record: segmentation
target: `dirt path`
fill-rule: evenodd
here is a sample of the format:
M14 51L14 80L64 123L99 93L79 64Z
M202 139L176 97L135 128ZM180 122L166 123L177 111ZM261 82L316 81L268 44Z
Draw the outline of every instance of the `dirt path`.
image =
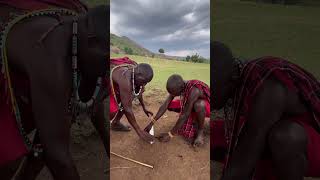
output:
M209 144L209 134L206 134L204 147L195 150L189 146L183 138L179 137L174 137L169 143L161 143L157 141L152 146L141 141L133 129L131 132L119 132L111 131L111 151L154 166L154 170L135 164L112 155L111 158L111 165L110 176L112 180L120 180L124 179L137 180L154 180L173 179L177 180L181 179L186 180L206 180L210 179ZM167 112L159 122L155 126L155 135L164 132L168 132L174 125L177 119L177 113ZM137 107L134 110L139 125L144 128L147 124L148 120L141 107ZM159 101L146 98L147 106L152 112L156 113L160 105ZM126 118L122 118L122 122L128 124ZM209 128L208 123L205 127Z
M72 154L78 169L81 179L82 180L107 180L107 176L104 172L107 168L107 157L102 143L94 129L87 119L84 123L79 126L77 125L73 125L72 130L72 139L71 148ZM44 169L41 173L37 180L53 180L48 170Z
M211 165L212 169L211 170L213 176L212 180L220 180L222 169L222 164L215 162L214 161ZM304 178L304 180L320 180L320 178Z

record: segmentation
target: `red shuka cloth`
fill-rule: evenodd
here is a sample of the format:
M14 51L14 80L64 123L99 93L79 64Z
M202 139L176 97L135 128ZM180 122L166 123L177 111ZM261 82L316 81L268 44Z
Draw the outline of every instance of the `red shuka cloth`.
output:
M313 121L313 117L311 113L306 113L299 116L294 117L289 119L303 126L307 134L308 140L307 150L308 162L308 168L306 172L305 176L312 177L320 177L320 173L319 169L320 165L320 135L311 124L311 121ZM220 119L218 120L211 121L210 144L211 152L211 156L215 156L218 149L227 151L228 146L224 134L224 121ZM277 180L275 172L272 165L271 159L267 156L259 161L256 167L256 171L253 180ZM225 163L224 158L223 157L219 157L220 162Z
M88 11L88 7L80 1L78 0L0 0L0 4L4 4L9 6L14 7L18 9L30 11L35 10L39 10L48 8L49 6L53 6L61 8L69 9L74 10L79 13Z
M115 66L122 65L132 65L136 66L137 64L136 62L127 57L122 57L124 58L114 58L110 59L110 67L114 68ZM119 109L117 102L114 96L114 93L111 86L110 87L110 95L109 112L110 119L114 118L110 116L113 116ZM118 86L115 83L114 85L114 90L116 94L117 97L120 97L120 94ZM110 82L112 83L111 79Z
M308 150L309 162L309 172L305 175L320 176L320 172L318 168L320 167L320 136L316 129L319 129L320 107L320 84L314 76L298 66L280 58L272 57L264 57L248 62L244 67L240 76L241 81L236 94L234 111L236 112L233 122L233 128L230 147L230 153L227 157L227 162L235 147L238 137L243 126L244 126L255 96L266 79L271 78L278 80L290 90L297 92L309 109L309 115L305 115L291 119L297 122L305 128L309 138ZM239 110L235 108L239 106Z
M197 88L206 96L205 101L206 102L205 107L206 113L206 117L210 117L210 87L203 82L198 80L189 80L186 87L184 93L183 91L184 96L182 100L173 100L169 105L168 109L172 111L179 112L183 112L181 111L185 108L185 104L187 101L193 88ZM196 118L196 114L193 110L190 115L186 121L181 128L181 129L178 130L178 134L181 135L187 139L191 140L192 139L197 135Z
M15 116L13 112L8 91L6 88L6 80L1 72L2 67L0 63L0 167L5 165L10 162L19 158L28 153L21 136L16 123ZM54 6L70 9L79 12L85 12L87 7L77 0L14 0L0 0L0 6L6 7L6 10L0 12L0 31L2 31L5 23L7 23L10 19L16 15L23 14L35 10L50 8ZM28 131L34 129L32 110L30 96L29 82L25 74L16 73L11 70L10 73L12 84L19 107L24 128ZM23 102L21 96L25 97L29 102Z
M224 120L219 118L215 119L210 121L210 149L214 152L215 149L218 148L225 149L225 151L228 147L227 142L225 136Z

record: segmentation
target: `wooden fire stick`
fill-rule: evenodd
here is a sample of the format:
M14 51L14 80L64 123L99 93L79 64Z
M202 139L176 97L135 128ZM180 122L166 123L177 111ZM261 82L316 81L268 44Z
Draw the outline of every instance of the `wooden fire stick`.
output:
M153 166L151 165L146 164L132 159L125 157L121 155L119 155L111 151L110 153L114 155L127 160L141 165L148 167L152 169L153 169Z

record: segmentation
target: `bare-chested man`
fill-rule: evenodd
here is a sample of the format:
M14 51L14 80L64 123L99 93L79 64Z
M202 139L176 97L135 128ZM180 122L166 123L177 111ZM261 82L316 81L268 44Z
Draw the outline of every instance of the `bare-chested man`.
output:
M80 111L93 112L101 101L98 95L102 90L101 79L106 75L108 68L105 58L109 51L107 44L109 40L108 26L109 16L109 6L101 6L85 11L86 7L79 0L51 1L13 1L1 0L0 5L1 56L0 65L0 143L0 180L12 179L23 157L28 156L21 177L23 179L34 179L45 164L55 180L79 180L80 176L77 170L70 151L70 128L71 122L69 118L65 118L67 114L77 115ZM103 126L105 121L92 113L88 113L94 116L94 123L104 141L107 153L107 129ZM28 138L27 134L33 130L37 130L34 141ZM70 11L60 9L69 7L72 12L76 11L80 14L72 16Z
M259 179L303 180L304 176L320 177L320 121L318 120L320 116L320 84L314 76L296 65L277 57L264 57L256 59L244 64L234 58L230 49L225 45L219 42L213 42L211 47L213 56L212 70L213 74L213 86L212 91L214 96L213 109L221 109L226 105L229 98L233 99L232 111L234 111L233 120L226 123L230 140L230 147L226 162L226 166L222 180L250 180L253 175L255 179Z
M167 98L159 109L156 115L153 120L145 129L146 132L149 132L155 121L156 121L165 113L167 109L173 111L180 113L179 119L170 132L161 134L159 140L164 142L168 142L174 135L179 134L183 136L188 140L193 141L194 139L194 145L199 146L204 143L204 134L203 134L205 118L210 116L210 88L204 83L198 80L191 80L187 81L183 79L180 75L174 74L168 78L166 87L169 94ZM183 97L179 100L175 100L173 99L178 96Z
M150 134L142 130L137 123L132 109L132 103L135 98L138 98L141 105L144 111L147 116L153 116L152 112L148 111L145 106L143 99L142 94L144 90L144 86L152 80L153 76L153 72L152 67L148 64L143 63L139 64L126 57L125 58L113 59L110 60L111 70L111 82L110 105L110 119L112 119L111 128L112 130L123 131L130 131L130 128L124 125L119 121L124 114L133 128L134 128L140 138L149 143L154 143L154 138Z

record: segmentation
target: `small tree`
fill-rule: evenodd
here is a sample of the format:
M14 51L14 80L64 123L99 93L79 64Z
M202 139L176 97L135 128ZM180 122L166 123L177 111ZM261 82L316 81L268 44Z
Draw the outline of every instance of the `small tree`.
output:
M197 54L192 55L191 57L189 56L186 57L186 61L194 62L195 63L204 63L208 62L208 60L196 53Z
M206 59L200 56L198 60L199 63L203 63L207 61Z
M193 55L192 54L190 61L193 62L198 62L199 61L199 57L200 57L197 53Z
M188 62L190 61L191 57L188 55L185 60Z
M159 53L164 54L162 53L166 53L165 52L163 48L160 48L159 51Z

